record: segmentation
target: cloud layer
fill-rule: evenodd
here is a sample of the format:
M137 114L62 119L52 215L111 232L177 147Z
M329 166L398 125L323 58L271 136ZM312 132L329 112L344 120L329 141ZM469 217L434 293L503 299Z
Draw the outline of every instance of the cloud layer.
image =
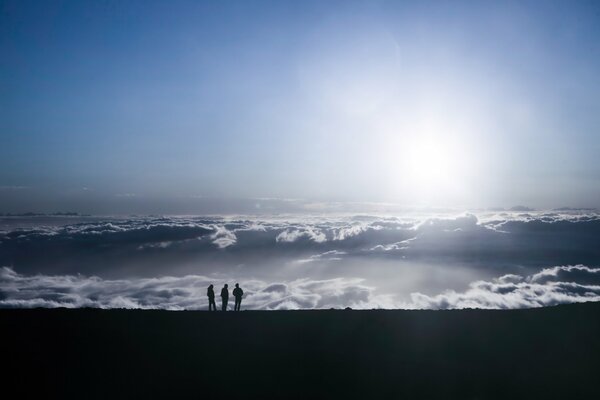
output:
M581 265L575 266L560 266L544 269L539 273L527 276L509 274L490 281L477 281L470 284L468 290L462 292L450 291L434 296L429 296L419 293L411 294L411 303L405 304L405 308L428 309L446 309L469 308L498 309L530 308L556 305L560 304L591 301L600 301L600 268L591 268Z
M4 266L0 271L0 307L63 307L72 308L83 307L161 309L175 310L190 309L206 309L208 305L206 291L209 284L213 284L220 289L225 282L197 275L135 279L108 280L80 275L51 276L47 275L24 276ZM372 287L365 286L362 279L339 278L326 280L314 280L304 279L287 282L268 283L256 280L241 282L245 294L242 308L262 310L325 308L348 306L358 308L393 307L390 296L375 296Z
M489 213L453 215L418 215L402 217L360 216L325 217L224 218L188 217L91 218L71 224L68 218L62 218L62 224L14 227L5 222L0 233L0 265L10 266L22 273L83 273L90 275L121 277L124 271L133 275L150 277L167 272L177 275L189 273L212 274L217 267L227 268L243 264L247 266L310 259L324 262L331 258L318 256L337 251L335 259L409 260L443 264L459 263L484 268L507 267L524 267L541 268L546 266L575 264L600 265L600 247L596 246L600 233L600 216L594 211L579 211L539 213ZM191 264L200 269L179 269Z
M559 210L550 212L516 212L389 216L352 215L333 216L213 217L140 217L120 218L88 217L0 218L0 265L2 269L1 306L75 306L192 309L205 307L205 288L210 282L218 285L238 280L248 289L247 306L256 309L349 307L455 308L470 307L493 308L531 307L597 299L600 225L600 215L593 210Z
M350 307L360 309L383 308L433 309L477 308L494 309L528 308L587 301L600 301L600 269L579 265L551 267L529 276L505 275L491 281L475 281L463 292L449 291L435 296L413 293L409 303L395 301L393 294L375 294L374 288L364 285L362 278L341 278L325 280L302 279L289 282L268 283L256 280L240 282L245 291L243 309L268 310L328 308L339 308ZM207 309L206 289L211 282L220 288L225 282L198 275L119 280L107 280L79 275L50 276L44 275L24 276L5 266L0 271L0 307L66 307L131 308L181 310L186 309Z

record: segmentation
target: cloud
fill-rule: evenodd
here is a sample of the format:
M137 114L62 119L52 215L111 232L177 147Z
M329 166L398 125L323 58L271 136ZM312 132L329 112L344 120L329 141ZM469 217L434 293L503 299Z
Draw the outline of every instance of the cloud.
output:
M542 271L531 276L530 281L537 284L546 284L550 282L574 282L589 285L600 285L600 269L593 269L580 265L574 266L559 266L542 270Z
M592 265L600 263L600 248L595 244L600 234L600 220L596 214L586 215L565 215L546 213L534 215L476 216L472 214L451 218L429 218L418 223L412 228L399 230L406 233L415 232L407 239L374 245L369 250L390 257L401 257L414 260L425 260L435 263L456 263L478 265L482 268L511 267L524 266L530 268L536 268L554 264L574 264L581 263Z
M235 244L237 240L235 233L229 230L223 226L215 226L215 232L210 236L214 243L217 247L222 249Z
M376 245L369 250L374 251L382 251L386 252L389 251L404 250L408 250L410 242L416 239L417 238L410 238L412 239L407 239L399 242L382 245Z
M369 263L400 260L441 266L462 265L477 270L502 269L502 273L513 273L525 268L530 272L551 265L600 265L600 247L596 246L600 233L600 215L594 211L561 210L548 212L485 212L454 215L436 214L393 216L364 215L316 217L312 216L204 217L139 217L121 218L93 217L38 219L12 217L2 221L0 228L0 265L8 265L25 274L71 274L82 273L104 277L153 276L164 274L166 267L172 275L195 273L209 274L242 265L267 277L286 263L303 260L306 268L313 268L332 261L361 263L366 267L362 278L369 278Z
M406 308L425 309L446 309L467 308L500 309L528 308L550 306L560 304L593 301L600 301L600 268L592 268L581 265L575 266L558 266L544 269L540 272L529 276L506 275L491 281L477 281L470 284L468 289L463 292L449 291L431 297L421 293L411 293L411 302L402 305Z
M431 309L481 308L486 309L506 309L540 307L560 304L591 301L600 301L600 269L579 265L551 267L529 276L505 275L491 281L474 281L465 292L449 291L432 296L412 292L410 302L397 302L393 293L377 294L374 287L366 285L362 278L340 278L317 280L308 278L277 282L266 282L259 280L239 281L245 292L244 308L262 310L331 308L351 307L357 309L387 308ZM199 275L188 275L179 277L167 276L148 278L109 280L93 276L75 275L37 275L25 276L8 267L2 267L0 271L0 308L60 307L74 308L81 307L163 309L174 310L207 308L206 289L210 283L218 287L231 281Z
M2 267L0 271L0 307L9 308L54 307L76 308L81 307L163 309L171 310L194 309L206 309L208 305L206 290L210 283L218 287L230 282L199 275L190 275L179 277L168 276L153 278L107 280L92 276L74 275L37 275L27 276L16 273L12 268ZM338 279L318 280L303 279L276 283L267 283L259 280L239 281L245 292L242 308L265 310L321 308L341 308L349 306L355 308L388 308L392 305L389 296L378 296L374 294L374 288L364 285L362 279L336 278Z
M343 261L342 256L348 253L336 250L331 250L333 251L329 251L319 254L313 255L308 258L298 260L298 263L305 263L325 260L330 261Z
M333 230L333 240L343 241L344 240L351 237L356 236L364 232L370 228L366 225L362 224L352 224L351 226L339 228ZM381 227L375 226L371 229L381 229Z
M302 229L287 229L276 236L276 242L287 242L289 243L294 242L302 238L307 238L312 241L318 243L322 243L327 241L326 235L319 230L311 227L309 227Z

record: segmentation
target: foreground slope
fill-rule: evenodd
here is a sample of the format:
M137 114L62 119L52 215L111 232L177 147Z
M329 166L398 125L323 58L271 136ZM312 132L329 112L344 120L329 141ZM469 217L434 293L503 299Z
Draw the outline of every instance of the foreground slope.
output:
M385 396L389 398L597 398L600 392L600 302L526 310L494 311L474 310L440 311L350 311L342 310L221 313L83 309L0 310L0 324L3 348L4 386L13 386L24 399L35 393L45 397L102 398L157 398L186 396L192 398L248 396L321 398L327 396L351 398Z

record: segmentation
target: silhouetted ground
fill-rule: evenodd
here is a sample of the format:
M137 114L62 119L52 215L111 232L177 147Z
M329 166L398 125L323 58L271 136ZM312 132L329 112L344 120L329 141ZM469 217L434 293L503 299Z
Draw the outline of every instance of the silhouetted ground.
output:
M234 396L292 398L364 398L373 399L456 398L460 399L515 398L541 399L546 398L600 398L600 302L539 309L502 311L463 310L459 311L296 311L223 313L79 309L0 310L0 324L2 340L3 393L12 386L17 389L15 398L31 398L34 393L44 397L99 398L230 398Z

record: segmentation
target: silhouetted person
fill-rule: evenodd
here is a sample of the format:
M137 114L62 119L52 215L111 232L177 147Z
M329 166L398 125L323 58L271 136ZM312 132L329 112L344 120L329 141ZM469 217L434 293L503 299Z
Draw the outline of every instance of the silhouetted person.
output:
M207 293L208 298L209 302L209 311L216 311L215 295L212 283L208 288Z
M234 311L240 311L241 303L243 294L243 290L240 288L238 283L236 283L233 292L233 294L235 298L235 302Z
M226 311L227 307L228 299L229 297L228 286L229 285L225 284L221 291L222 305L222 311Z

